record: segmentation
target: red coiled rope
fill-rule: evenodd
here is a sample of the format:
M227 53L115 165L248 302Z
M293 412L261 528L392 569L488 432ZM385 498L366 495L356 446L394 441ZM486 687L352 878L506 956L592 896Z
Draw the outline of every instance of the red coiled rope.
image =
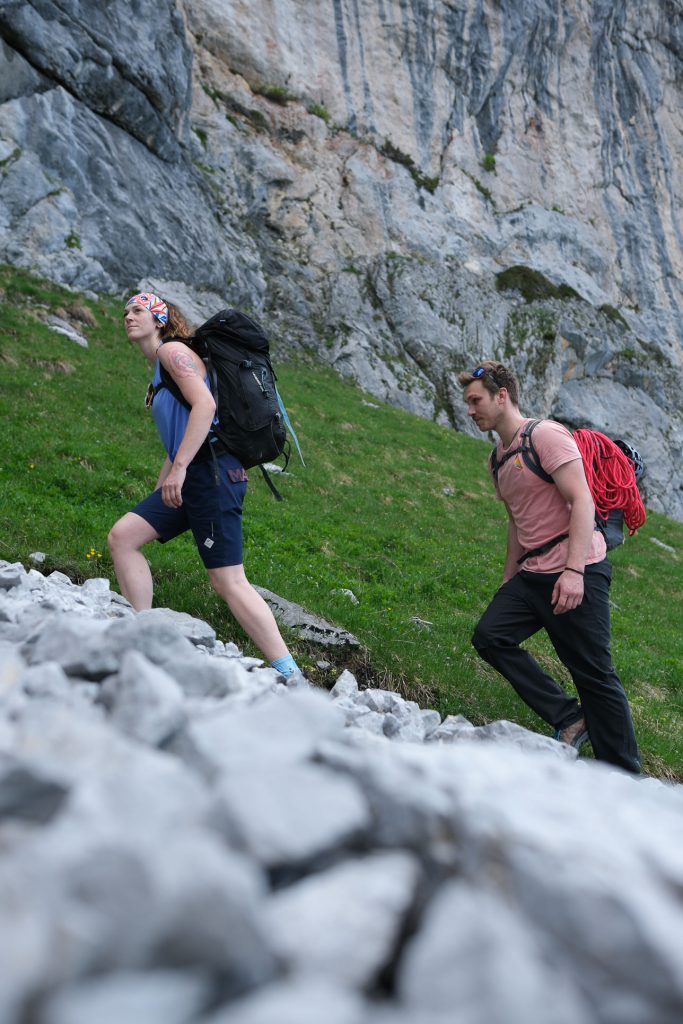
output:
M611 439L598 431L577 429L573 434L583 459L587 482L595 503L597 512L601 518L606 519L609 511L616 508L623 509L624 521L631 536L645 523L646 513L637 485L633 463Z

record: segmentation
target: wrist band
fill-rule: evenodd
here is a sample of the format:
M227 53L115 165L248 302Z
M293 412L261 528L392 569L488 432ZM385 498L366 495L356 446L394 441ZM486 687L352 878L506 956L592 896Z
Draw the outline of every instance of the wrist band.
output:
M578 570L574 568L570 567L567 566L563 571L570 571L575 573L583 577L585 575L584 571Z

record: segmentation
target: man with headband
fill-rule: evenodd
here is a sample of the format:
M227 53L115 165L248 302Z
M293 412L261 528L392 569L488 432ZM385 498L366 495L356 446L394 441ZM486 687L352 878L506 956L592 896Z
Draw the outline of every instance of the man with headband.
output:
M165 543L190 529L212 585L252 641L280 673L288 676L299 670L280 633L270 608L247 580L242 561L242 507L247 484L247 474L235 456L225 450L211 430L217 410L204 363L186 342L192 336L191 328L178 309L150 292L139 292L127 300L123 313L124 325L129 342L136 346L154 369L147 400L166 453L154 491L116 522L107 538L121 592L137 611L152 608L153 584L150 568L140 549L153 540ZM174 381L186 402L181 402L166 388L161 386L161 366Z

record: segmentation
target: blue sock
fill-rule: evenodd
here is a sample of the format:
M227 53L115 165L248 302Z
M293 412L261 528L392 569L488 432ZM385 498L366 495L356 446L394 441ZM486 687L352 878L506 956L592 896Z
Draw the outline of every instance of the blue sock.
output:
M271 666L277 670L282 675L286 677L300 671L299 668L291 654L284 655L286 656L275 659L271 662Z

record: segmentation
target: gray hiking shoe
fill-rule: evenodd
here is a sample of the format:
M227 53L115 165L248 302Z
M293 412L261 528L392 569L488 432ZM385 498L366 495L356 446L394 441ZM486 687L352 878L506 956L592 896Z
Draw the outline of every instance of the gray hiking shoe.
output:
M589 741L589 736L584 718L583 717L563 728L556 731L554 737L557 741L565 743L578 751L585 742Z

